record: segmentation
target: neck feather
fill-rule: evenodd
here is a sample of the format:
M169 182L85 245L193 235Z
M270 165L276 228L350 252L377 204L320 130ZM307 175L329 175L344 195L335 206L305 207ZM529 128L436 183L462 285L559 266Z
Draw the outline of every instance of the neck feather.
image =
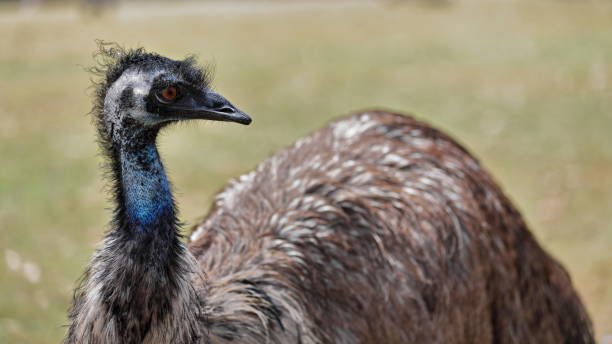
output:
M164 171L155 143L156 132L135 131L128 134L129 138L118 144L104 146L110 156L113 175L116 207L111 231L107 234L102 247L96 252L81 285L76 291L74 305L70 315L71 325L65 343L109 344L164 343L191 344L197 342L202 338L199 330L201 305L194 283L197 278L197 264L180 239L171 188Z
M176 226L175 207L169 182L167 178L154 140L137 145L122 145L119 150L118 158L119 162L115 165L119 170L118 186L120 199L117 199L117 221L126 229L132 232L151 232L174 231Z

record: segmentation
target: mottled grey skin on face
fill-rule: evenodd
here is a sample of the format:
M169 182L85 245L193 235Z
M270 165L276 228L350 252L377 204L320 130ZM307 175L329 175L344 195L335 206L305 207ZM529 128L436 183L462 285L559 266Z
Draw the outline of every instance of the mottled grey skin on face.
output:
M255 170L234 180L217 196L209 213L193 232L187 246L181 242L171 190L155 145L156 133L167 124L182 118L180 114L148 104L159 76L188 83L192 91L210 99L201 104L218 104L219 97L208 92L208 78L191 61L175 61L139 50L127 51L114 48L103 50L105 62L94 110L102 149L107 159L115 209L110 229L76 290L66 343L102 344L274 343L594 343L590 321L564 269L538 245L515 208L476 159L451 138L428 125L405 116L382 111L362 112L333 122L263 162ZM249 123L241 116L231 118L240 123ZM223 118L217 111L210 119Z

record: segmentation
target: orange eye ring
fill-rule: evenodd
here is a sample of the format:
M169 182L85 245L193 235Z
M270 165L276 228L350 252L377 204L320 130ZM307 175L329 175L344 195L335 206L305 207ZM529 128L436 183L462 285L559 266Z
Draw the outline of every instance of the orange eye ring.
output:
M165 88L160 94L161 98L165 101L171 101L175 100L178 96L179 92L178 88L174 86L172 86Z

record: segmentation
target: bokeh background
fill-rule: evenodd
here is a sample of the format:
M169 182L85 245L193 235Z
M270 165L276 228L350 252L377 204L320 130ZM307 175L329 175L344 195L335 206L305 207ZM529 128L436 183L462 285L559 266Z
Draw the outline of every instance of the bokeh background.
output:
M94 39L112 40L128 47L140 46L178 59L190 53L216 66L215 88L253 116L255 122L249 127L228 124L208 123L171 129L161 139L161 151L177 191L182 218L190 226L206 213L215 192L230 178L247 171L272 153L332 119L359 109L382 107L413 114L449 132L482 160L521 210L541 244L566 266L592 317L601 343L612 342L612 7L611 1L546 0L298 1L115 2L106 7L97 2L0 1L0 343L59 343L64 333L65 315L75 284L102 235L109 216L89 112L91 101L90 80L84 68L93 64Z

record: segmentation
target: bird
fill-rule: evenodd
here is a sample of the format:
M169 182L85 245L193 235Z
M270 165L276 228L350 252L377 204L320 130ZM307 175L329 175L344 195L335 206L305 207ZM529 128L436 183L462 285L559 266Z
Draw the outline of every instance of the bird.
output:
M101 41L97 58L93 113L114 211L107 231L76 288L68 318L66 344L326 343L594 343L591 321L565 269L537 243L520 214L480 162L452 137L413 117L384 110L361 111L333 121L262 162L253 171L232 180L214 199L209 212L194 228L185 241L170 183L156 145L157 134L176 123L198 120L234 122L248 126L252 118L211 88L212 74L192 57L174 60L141 48L127 48Z

